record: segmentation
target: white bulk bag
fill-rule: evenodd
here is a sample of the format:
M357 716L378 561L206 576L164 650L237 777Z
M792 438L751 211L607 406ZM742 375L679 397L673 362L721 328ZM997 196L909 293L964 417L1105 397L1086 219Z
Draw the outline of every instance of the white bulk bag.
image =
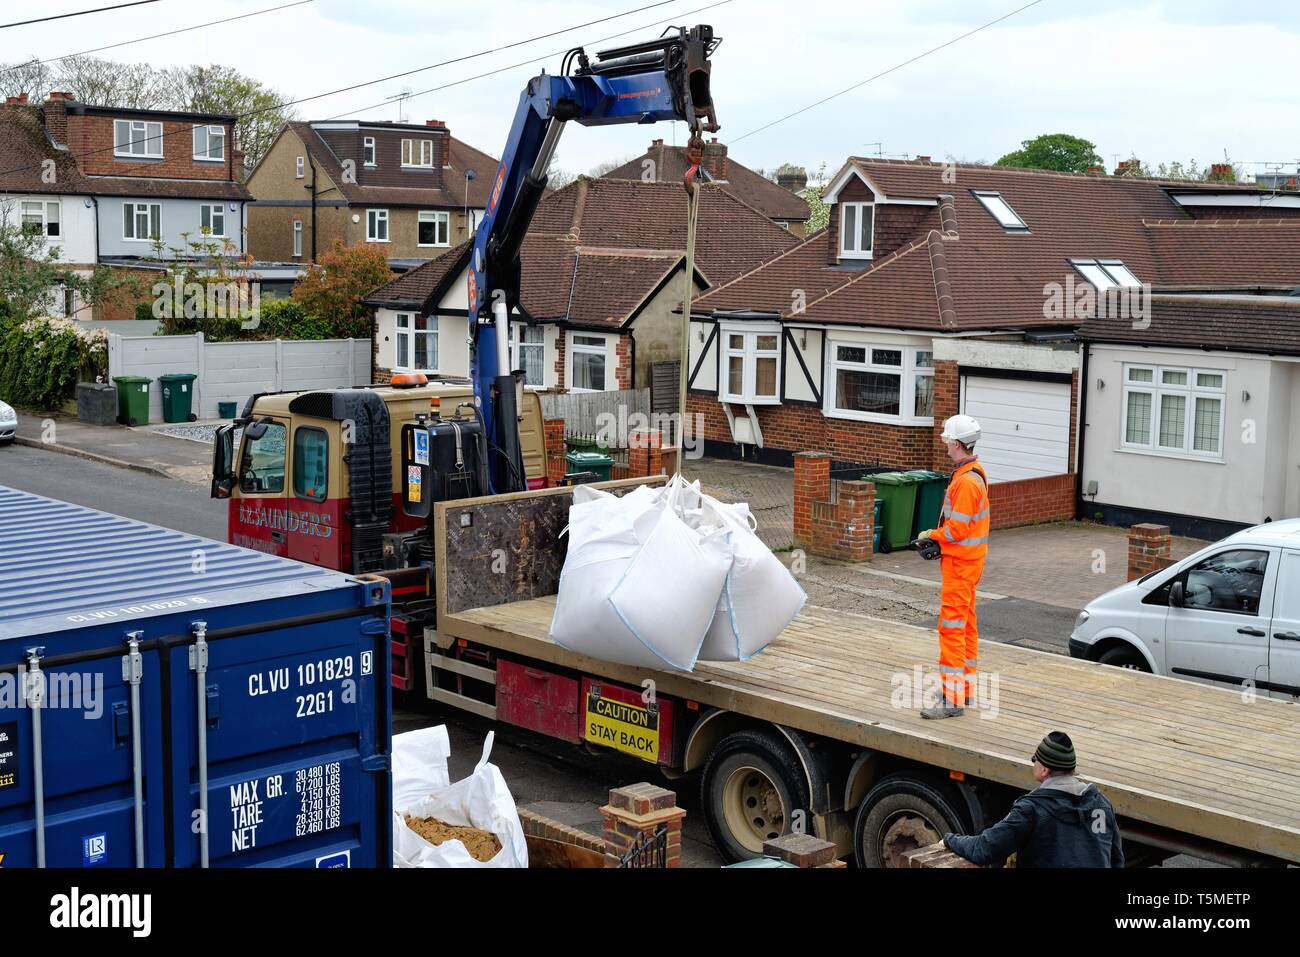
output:
M446 758L449 753L445 726L393 736L394 842L394 866L401 868L526 868L528 864L527 842L514 801L499 769L488 762L495 734L489 731L479 763L471 775L455 783L438 786L411 801L429 782L447 781ZM461 842L453 839L434 846L417 834L404 822L406 817L434 817L450 825L475 828L495 835L503 847L490 861L482 862L472 857Z

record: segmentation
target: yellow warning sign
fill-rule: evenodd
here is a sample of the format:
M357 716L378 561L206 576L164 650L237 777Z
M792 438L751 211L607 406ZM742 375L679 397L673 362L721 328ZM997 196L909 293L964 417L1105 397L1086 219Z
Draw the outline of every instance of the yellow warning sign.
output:
M657 709L652 710L603 697L593 689L587 696L584 736L590 742L624 752L654 763L659 758L659 714Z

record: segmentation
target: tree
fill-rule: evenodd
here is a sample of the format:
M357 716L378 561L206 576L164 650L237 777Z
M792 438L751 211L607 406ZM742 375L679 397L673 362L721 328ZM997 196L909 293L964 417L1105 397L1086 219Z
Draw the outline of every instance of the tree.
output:
M627 156L622 158L614 159L603 161L592 168L588 175L594 178L599 178L620 167L631 161L636 157Z
M265 86L259 81L228 67L214 64L209 66L175 67L163 72L163 81L169 108L193 112L234 114L239 117L235 124L236 137L245 155L245 168L250 169L264 156L285 124L297 118L294 110L281 104L290 99Z
M80 273L61 262L59 247L49 244L41 231L24 227L13 203L0 204L0 306L10 319L17 320L44 317L52 311L59 311L56 300L66 290L72 291L85 303L92 304L122 285L107 268L99 267Z
M1083 173L1094 167L1103 167L1104 163L1092 142L1064 133L1041 135L1031 140L1022 141L1021 148L1005 155L998 160L995 165Z
M28 93L33 102L38 102L52 86L53 72L48 63L42 63L35 57L31 60L19 63L0 64L0 95L7 97Z
M818 171L814 182L810 182L803 192L803 196L809 207L809 216L805 228L805 236L827 226L829 221L829 206L821 200L821 195L827 184L825 183L826 165L823 161Z
M370 245L345 246L336 239L331 248L293 287L292 298L310 315L316 316L330 325L336 338L369 338L371 334L371 310L360 301L381 285L393 278L383 251Z
M165 74L148 64L119 62L90 56L73 56L62 60L55 71L52 88L72 93L76 100L89 104L137 109L165 109L170 107Z

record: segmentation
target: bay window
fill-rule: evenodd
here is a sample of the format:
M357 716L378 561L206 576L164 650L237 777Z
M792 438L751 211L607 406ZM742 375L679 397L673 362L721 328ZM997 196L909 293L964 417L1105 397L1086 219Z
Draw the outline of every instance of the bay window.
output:
M1226 376L1225 371L1161 366L1125 365L1124 370L1122 445L1126 448L1197 457L1220 458L1222 454Z
M570 340L571 364L570 388L574 391L603 391L607 389L609 364L608 360L609 346L607 337L600 335L589 335L578 333L573 333Z
M438 368L438 317L413 313L396 313L396 355L395 370L409 372L436 372Z
M828 385L825 401L825 413L831 417L906 422L931 421L933 414L933 362L931 349L914 345L832 340L828 345Z
M723 401L746 404L780 404L779 383L781 329L779 325L749 326L721 328L723 362L722 379L720 393Z

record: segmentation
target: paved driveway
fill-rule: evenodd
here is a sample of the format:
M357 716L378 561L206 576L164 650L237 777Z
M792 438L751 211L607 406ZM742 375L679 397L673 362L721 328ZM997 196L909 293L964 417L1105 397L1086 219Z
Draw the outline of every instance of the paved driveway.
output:
M747 502L758 523L758 536L770 548L776 550L791 548L793 544L793 470L725 459L702 458L687 460L682 473L689 480L700 480L703 491L727 502Z

